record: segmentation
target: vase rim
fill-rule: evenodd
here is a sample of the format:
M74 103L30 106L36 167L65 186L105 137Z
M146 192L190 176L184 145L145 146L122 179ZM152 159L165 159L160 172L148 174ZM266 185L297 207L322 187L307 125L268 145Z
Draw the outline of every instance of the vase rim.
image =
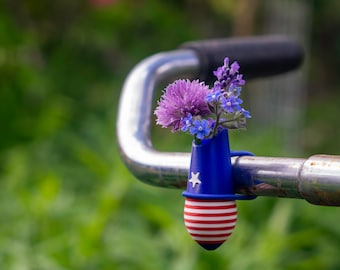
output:
M224 134L227 134L223 136L227 136L228 141L229 141L228 134L228 129L224 129L220 131L219 131L214 137L201 140L201 143L200 144L196 144L194 139L192 142L192 145L196 147L201 147L206 145L212 141L216 139Z

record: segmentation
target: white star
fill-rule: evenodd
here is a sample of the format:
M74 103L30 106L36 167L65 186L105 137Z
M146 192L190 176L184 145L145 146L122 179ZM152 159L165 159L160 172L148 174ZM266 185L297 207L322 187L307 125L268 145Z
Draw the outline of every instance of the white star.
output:
M192 183L192 186L194 189L196 184L201 184L201 181L199 179L199 172L196 173L196 174L192 172L191 173L191 178L189 180L190 183Z

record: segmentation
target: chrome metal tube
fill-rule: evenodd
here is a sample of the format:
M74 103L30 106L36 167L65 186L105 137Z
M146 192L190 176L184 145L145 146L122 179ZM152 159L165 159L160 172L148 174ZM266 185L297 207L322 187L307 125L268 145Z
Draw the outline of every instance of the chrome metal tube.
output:
M186 187L186 180L190 162L190 153L159 152L154 149L150 140L150 124L154 100L154 92L158 85L162 82L181 77L192 78L197 76L199 69L199 59L192 50L179 50L166 53L157 54L146 59L139 64L131 71L124 84L119 104L117 124L117 138L122 158L129 169L138 179L148 184L163 187L182 188ZM232 158L232 162L236 189L236 193L263 196L269 196L304 199L313 204L340 206L340 156L315 155L307 159L246 156Z
M190 160L188 153L166 153L158 152L153 149L150 139L150 125L152 110L154 92L158 85L173 78L197 76L199 69L199 61L195 53L191 50L180 50L171 52L157 54L146 59L137 65L129 74L124 84L119 104L117 124L117 135L118 143L122 157L130 171L139 179L149 184L166 187L183 187L183 175L186 175Z
M340 206L340 156L320 155L315 155L305 159L284 158L262 157L242 157L233 159L233 168L238 192L240 193L263 196L269 196L295 198L299 198L304 199L313 204L335 206Z
M302 197L311 203L321 205L327 205L340 206L340 156L320 155L315 155L306 160L299 174L298 189Z

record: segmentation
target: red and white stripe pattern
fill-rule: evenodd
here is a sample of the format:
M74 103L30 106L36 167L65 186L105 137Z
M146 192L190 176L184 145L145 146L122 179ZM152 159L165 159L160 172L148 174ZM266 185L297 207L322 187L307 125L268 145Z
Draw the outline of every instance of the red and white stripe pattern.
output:
M236 224L237 218L237 210L235 201L217 200L205 200L186 198L184 210L184 219L185 225L189 233L195 241L207 250L212 250L217 248L225 241L226 241L231 234Z

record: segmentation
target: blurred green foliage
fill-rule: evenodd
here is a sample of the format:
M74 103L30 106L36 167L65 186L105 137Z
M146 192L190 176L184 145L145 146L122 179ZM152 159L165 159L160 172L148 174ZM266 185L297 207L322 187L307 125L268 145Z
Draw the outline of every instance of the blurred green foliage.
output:
M229 19L215 13L216 0L212 6L206 1L112 1L110 5L99 6L81 1L7 1L0 4L0 225L0 269L7 269L202 269L340 269L340 259L338 255L340 239L340 228L337 224L337 209L313 206L301 201L259 198L255 202L239 202L239 221L232 237L216 252L205 252L188 236L182 221L183 199L179 190L168 190L147 186L135 180L120 161L115 141L115 118L117 102L124 77L136 62L152 53L175 48L184 41L230 34ZM334 151L339 148L336 111L339 95L330 91L320 103L312 102L307 115L306 134L312 134L306 145L306 151ZM235 149L245 148L261 155L284 152L271 135L272 129L233 134L230 138ZM173 137L158 130L169 142L166 147L177 150L188 147L186 138ZM315 1L319 11L316 15L318 26L330 18L322 19L329 8L323 1ZM333 59L334 70L339 70L339 49ZM339 78L328 79L334 89L339 88ZM160 142L154 141L157 148L165 147ZM322 85L322 78L317 77L316 85ZM319 132L329 128L330 133ZM335 21L338 13L332 13ZM315 55L323 55L320 50Z

